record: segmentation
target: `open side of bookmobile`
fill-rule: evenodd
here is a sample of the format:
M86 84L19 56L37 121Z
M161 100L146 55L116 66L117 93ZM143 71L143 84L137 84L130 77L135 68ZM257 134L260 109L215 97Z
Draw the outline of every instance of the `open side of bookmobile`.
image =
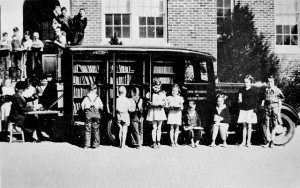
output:
M116 115L116 99L118 96L118 89L122 86L126 87L127 91L127 96L130 97L130 89L137 86L140 90L140 95L145 98L152 95L151 91L153 80L160 80L162 84L162 90L166 91L166 95L171 95L171 87L174 82L182 86L182 96L184 96L186 101L191 100L197 100L197 106L201 107L201 110L206 110L207 100L214 97L206 97L214 94L214 79L213 64L214 58L209 54L191 50L167 47L144 47L112 46L82 47L78 47L71 47L64 50L62 65L62 78L64 85L64 117L67 122L79 121L83 121L81 109L81 102L87 94L89 85L94 84L98 84L98 93L104 105L104 109L105 115L101 118L108 127L113 125L112 121ZM109 133L111 140L115 140L113 134Z
M127 96L130 97L130 88L139 87L141 96L146 97L147 92L151 93L150 87L154 79L160 80L163 85L163 90L169 91L176 78L176 73L177 71L177 76L182 74L177 70L184 70L184 66L180 68L178 57L173 59L167 55L163 56L159 54L146 53L140 52L117 52L89 50L89 48L85 50L77 50L77 48L73 51L66 51L64 58L64 65L63 78L65 85L64 96L64 114L71 120L77 120L83 98L88 94L88 86L91 84L98 84L98 94L101 98L105 107L105 110L115 117L116 113L115 105L119 87L124 85L127 89Z

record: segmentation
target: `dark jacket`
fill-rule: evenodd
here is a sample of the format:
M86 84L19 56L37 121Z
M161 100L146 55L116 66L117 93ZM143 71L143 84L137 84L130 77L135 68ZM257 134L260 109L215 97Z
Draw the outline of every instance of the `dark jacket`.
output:
M19 115L24 115L24 112L32 111L34 110L30 107L26 107L27 103L27 102L24 97L22 97L21 93L18 92L16 93L12 96L12 103L11 107L10 118L12 118L12 119L18 116Z
M76 32L80 32L78 33L84 34L84 31L87 25L87 19L86 17L82 19L81 20L81 15L79 14L77 15L75 15L73 19L73 23L74 31Z
M231 123L231 115L227 106L225 106L227 107L223 109L220 113L220 115L218 112L216 108L215 108L214 112L214 116L216 114L224 118L223 119L221 122L222 123L229 123L227 124Z

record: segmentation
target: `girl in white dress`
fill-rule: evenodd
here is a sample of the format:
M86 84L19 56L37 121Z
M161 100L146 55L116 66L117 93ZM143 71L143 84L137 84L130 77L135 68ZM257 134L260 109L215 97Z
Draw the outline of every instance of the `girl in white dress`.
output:
M7 121L9 114L10 116L11 106L12 102L10 101L8 96L13 96L11 95L15 94L15 90L13 86L12 88L12 80L10 79L5 79L4 82L4 86L1 88L2 92L2 96L4 97L4 101L1 106L1 115L2 127L5 127L6 130L7 126Z
M157 150L160 146L161 132L161 128L163 121L167 119L165 114L164 107L166 103L166 97L165 93L161 91L161 82L157 80L156 79L153 83L153 87L152 101L148 102L148 112L146 120L152 122L153 127L152 134L152 138L153 144L151 147Z
M167 122L170 126L170 133L171 147L178 146L177 140L178 141L179 130L179 126L182 125L182 112L184 99L180 95L180 88L178 84L174 84L172 87L172 96L168 96L167 99L167 106L169 109L168 119Z

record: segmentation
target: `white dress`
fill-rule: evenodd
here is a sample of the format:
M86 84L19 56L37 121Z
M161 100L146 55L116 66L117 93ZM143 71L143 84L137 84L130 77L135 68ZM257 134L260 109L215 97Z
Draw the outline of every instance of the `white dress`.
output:
M4 121L2 120L7 120L7 119L10 114L11 109L11 105L12 103L10 102L6 102L1 105L1 120ZM8 95L13 96L11 95L15 94L15 89L12 87L7 87L3 86L2 89L2 95Z
M149 121L162 121L167 120L167 118L163 107L149 107L147 116L146 120ZM153 93L152 98L152 102L153 106L157 106L159 105L164 106L166 101L166 97L165 93L161 92L159 93Z
M168 120L167 123L170 124L182 125L182 113L181 109L170 109L168 116ZM176 95L178 96L168 96L167 99L168 106L175 107L180 107L182 106L184 101L183 97Z

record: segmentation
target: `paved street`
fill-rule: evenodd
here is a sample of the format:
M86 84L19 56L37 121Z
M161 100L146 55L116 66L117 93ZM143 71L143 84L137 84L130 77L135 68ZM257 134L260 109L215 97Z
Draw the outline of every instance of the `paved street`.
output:
M0 142L1 152L1 187L5 188L40 187L114 187L192 187L245 188L249 187L282 188L295 188L300 186L300 152L299 148L300 138L299 127L292 141L284 147L276 147L273 149L267 149L257 146L250 148L240 148L236 146L230 146L226 148L219 147L214 149L206 146L201 146L195 149L185 146L174 148L167 146L162 146L160 150L155 150L148 147L144 147L139 150L129 148L125 149L121 149L113 147L105 146L95 150L84 150L75 146L65 143L53 143L49 142L37 143L17 143L11 144Z

